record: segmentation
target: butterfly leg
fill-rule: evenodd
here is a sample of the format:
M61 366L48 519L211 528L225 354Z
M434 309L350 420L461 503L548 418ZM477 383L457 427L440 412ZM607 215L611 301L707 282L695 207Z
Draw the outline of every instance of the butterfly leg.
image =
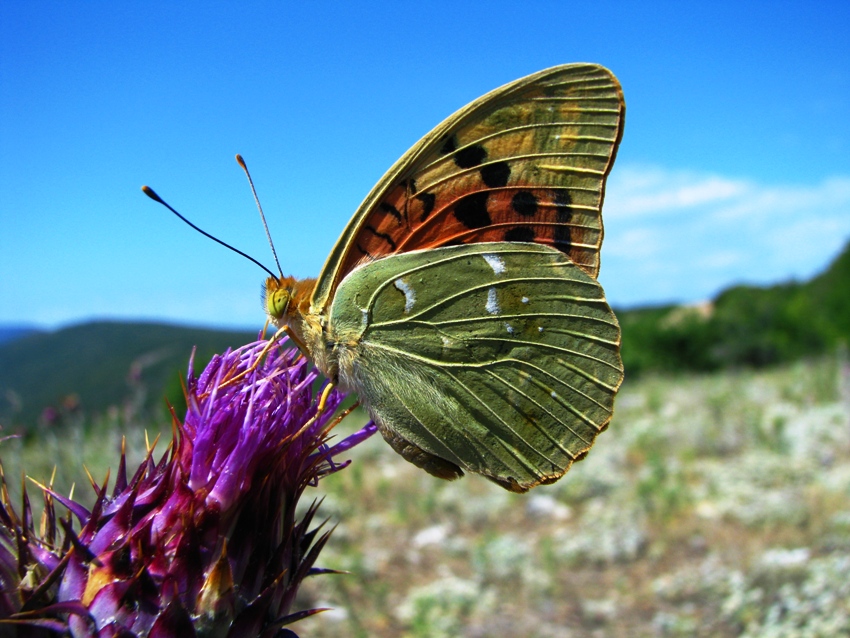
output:
M291 441L297 439L300 435L309 430L325 410L328 398L331 392L336 386L332 382L328 382L319 398L319 401L314 415L295 433L287 437L287 441ZM356 404L343 412L326 430L327 432L334 427L358 405Z
M328 425L325 431L329 432L342 422L347 416L360 406L360 402L358 401L353 404L347 408L343 409L341 413L335 417L333 421Z
M309 351L304 343L292 329L287 325L286 325L278 331L275 336L276 336L282 332L286 332L290 339L296 346L300 351L309 357Z
M328 396L335 386L335 383L329 382L325 387L320 397L319 404L317 410L317 415L322 413L325 408Z

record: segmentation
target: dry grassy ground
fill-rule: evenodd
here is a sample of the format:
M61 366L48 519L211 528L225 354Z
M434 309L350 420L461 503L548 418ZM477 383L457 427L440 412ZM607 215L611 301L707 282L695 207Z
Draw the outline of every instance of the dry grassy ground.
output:
M298 603L335 608L296 626L301 637L406 637L753 636L850 636L850 367L843 355L775 370L677 378L649 378L626 384L617 402L615 419L587 458L557 484L538 488L526 495L512 495L476 476L449 483L434 479L402 460L377 436L353 451L354 463L306 496L326 495L321 510L337 528L318 563L351 573L308 579ZM63 437L46 431L33 441L4 441L1 458L12 481L22 470L45 481L54 463L61 469L55 485L64 492L73 476L62 474L85 463L99 479L116 460L121 430L137 432L127 445L136 466L145 448L132 406L125 406L125 415L115 412L95 424L67 428Z

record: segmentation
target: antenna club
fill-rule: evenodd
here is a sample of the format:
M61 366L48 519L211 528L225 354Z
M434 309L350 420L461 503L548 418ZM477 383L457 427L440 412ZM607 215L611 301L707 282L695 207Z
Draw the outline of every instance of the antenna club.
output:
M158 203L165 204L165 203L148 185L144 185L140 188L147 196Z
M240 154L237 153L235 157L238 164L244 169L242 170L247 170L247 166L243 158Z

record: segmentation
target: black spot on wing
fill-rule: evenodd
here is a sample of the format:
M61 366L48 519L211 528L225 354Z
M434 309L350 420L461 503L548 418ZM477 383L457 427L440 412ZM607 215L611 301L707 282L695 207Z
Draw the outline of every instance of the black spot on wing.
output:
M503 187L507 184L511 171L509 164L503 161L485 165L480 170L480 174L485 185L491 188Z
M465 196L458 201L454 208L454 215L463 225L470 229L482 228L492 223L487 206L489 194L487 191L479 191Z
M471 145L455 153L454 163L460 168L465 169L480 165L487 158L487 153L483 146L477 145Z
M560 189L555 192L554 201L556 208L556 220L559 225L555 226L554 237L554 247L563 252L568 253L572 247L571 227L567 225L571 222L573 214L572 205L572 199L568 190L564 189Z
M392 238L388 234L384 233L378 231L370 225L364 226L364 230L371 232L374 235L387 242L393 252L396 250L396 244ZM368 254L365 250L361 251Z
M453 152L457 149L457 141L454 135L448 137L442 146L439 151L441 155L445 155L449 154Z
M400 225L402 222L402 216L399 210L394 206L386 202L380 202L379 208L383 211L393 216L397 221Z
M434 209L436 197L435 194L425 192L414 196L423 204L423 211L420 217L420 221L425 221L430 214Z
M504 240L510 242L525 242L532 243L534 242L535 236L533 229L527 226L517 226L507 231L504 236Z
M535 215L538 209L538 201L536 196L529 191L519 191L512 197L511 205L514 211L525 217L529 217Z

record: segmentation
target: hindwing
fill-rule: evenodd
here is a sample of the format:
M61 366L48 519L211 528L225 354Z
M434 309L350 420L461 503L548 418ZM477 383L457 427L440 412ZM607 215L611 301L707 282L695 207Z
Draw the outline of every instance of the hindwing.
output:
M343 383L356 391L376 422L427 452L518 491L560 478L574 461L582 458L611 418L614 396L622 380L619 326L597 281L557 250L538 244L498 242L441 248L397 254L360 265L340 283L329 312L328 329Z

